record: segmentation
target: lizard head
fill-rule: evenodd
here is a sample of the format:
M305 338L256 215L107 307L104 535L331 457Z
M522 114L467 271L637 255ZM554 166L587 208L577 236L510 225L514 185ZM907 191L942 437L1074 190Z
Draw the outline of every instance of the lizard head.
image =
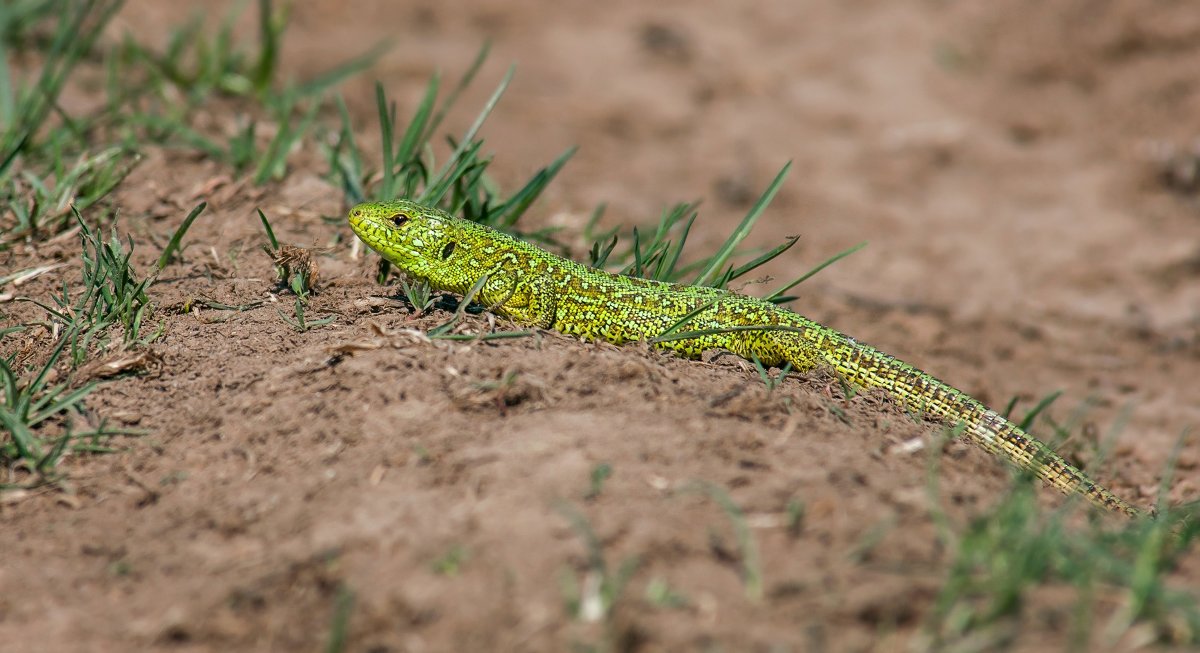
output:
M360 239L408 276L427 281L440 289L453 290L462 283L463 270L452 258L462 238L462 221L439 210L405 200L359 204L350 210L348 218L351 228Z

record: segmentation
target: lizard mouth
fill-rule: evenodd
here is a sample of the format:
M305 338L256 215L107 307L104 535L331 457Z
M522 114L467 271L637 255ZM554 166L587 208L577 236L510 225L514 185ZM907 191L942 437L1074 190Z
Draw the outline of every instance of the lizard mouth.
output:
M362 223L366 218L366 212L359 207L355 207L350 212L348 216L349 224L356 233L360 233L360 227Z
M348 221L353 232L363 241L372 247L376 247L382 243L379 232L380 227L369 212L358 207L356 207L349 212Z

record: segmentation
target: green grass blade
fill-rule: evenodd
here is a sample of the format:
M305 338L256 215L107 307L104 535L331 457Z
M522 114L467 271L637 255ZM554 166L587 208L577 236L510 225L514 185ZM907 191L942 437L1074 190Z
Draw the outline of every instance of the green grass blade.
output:
M393 199L395 184L394 132L395 116L395 105L388 103L382 83L376 82L376 98L381 130L383 165L383 176L380 199ZM431 87L435 85L432 81Z
M18 381L17 376L10 366L8 361L4 358L0 356L0 381L2 381L4 386L4 400L3 405L10 408L17 405L19 396Z
M634 259L632 263L623 270L622 274L638 277L643 276L644 272L643 268L644 264L641 243L640 233L636 225L632 231L631 237L632 241L632 251Z
M1036 406L1028 412L1018 424L1019 428L1024 431L1029 432L1036 418L1062 395L1062 391L1060 390L1051 393L1042 398Z
M602 245L600 241L594 242L591 251L591 267L603 268L612 252L618 243L619 237L617 234L612 234L611 238L606 244Z
M36 438L25 423L16 415L5 406L0 406L0 424L11 435L18 459L33 461L41 457L36 442ZM0 439L0 452L4 442Z
M310 130L321 104L315 101L310 102L298 125L292 126L292 110L296 105L292 98L284 99L280 111L280 127L261 158L255 172L254 181L255 185L261 185L273 179L281 179L286 173L287 159L295 144Z
M507 228L511 228L543 191L578 149L572 146L556 158L552 163L541 169L519 190L511 196L496 212L493 220Z
M335 597L334 609L325 650L326 653L341 653L346 650L346 646L349 635L349 624L355 601L354 592L344 585L339 585Z
M207 203L202 201L189 213L179 227L174 233L158 260L157 265L158 271L164 269L172 257L180 247L182 239L197 217L205 210Z
M713 299L683 316L650 342L665 342L671 340L671 336L675 335L678 331L691 322L696 316L715 305L718 300Z
M340 180L343 192L351 205L365 201L366 195L364 187L364 169L361 152L355 140L349 112L343 97L339 93L335 98L341 122L341 127L338 134L338 143L328 151L329 164L334 176ZM343 146L346 150L346 155L342 154Z
M20 135L0 160L0 177L5 176L15 160L25 148L29 141L30 133L28 129L20 134Z
M277 251L279 248L279 243L267 218L261 208L256 208L258 215L270 242L271 251Z
M655 344L672 341L690 339L712 335L742 332L777 331L797 333L807 333L809 329L784 325L747 325L716 328L674 333L669 333L650 339L650 343Z
M748 234L777 193L788 173L792 164L788 162L780 171L742 221L692 283L692 285L711 285L721 272L737 247Z
M721 507L730 521L738 547L742 569L744 588L747 598L754 602L762 601L764 585L761 560L753 534L742 510L724 488L711 482L697 482L696 487Z
M785 242L779 245L749 262L733 270L729 277L731 281L747 274L776 258L794 246L799 241L799 236L790 236L785 239Z
M441 337L445 337L451 329L459 323L465 313L468 306L476 297L486 283L489 278L485 275L476 281L463 297L451 319L444 323L430 330L427 334L430 338Z
M455 104L461 94L473 81L490 53L491 45L490 40L484 42L472 63L446 98L437 114L432 118L427 129L421 136L419 142L427 141L440 126L448 113Z
M835 255L827 259L796 279L792 281L768 295L764 300L773 302L780 303L781 297L784 293L810 278L834 263L860 250L866 246L868 242L862 242Z
M12 20L10 14L11 8L0 6L0 133L15 121L16 112L17 94L9 71L8 42L9 25Z
M312 79L296 87L295 92L299 97L310 98L316 98L346 80L368 69L384 54L393 47L393 41L389 38L377 43L364 53L329 70L319 74Z
M421 145L425 140L425 136L430 125L430 117L435 105L440 85L440 76L435 73L427 86L426 91L414 114L396 151L396 158L403 166L417 157ZM393 199L391 196L383 199Z
M680 205L680 211L690 213L674 246L669 244L663 255L660 259L652 278L661 281L676 281L678 277L677 269L679 260L693 225L698 217L698 212L690 205Z
M258 4L259 12L259 26L260 48L258 60L251 75L252 84L258 93L265 94L269 88L276 71L278 54L280 49L280 39L284 25L282 24L284 16L273 11L271 0L259 0Z
M536 332L526 330L524 331L500 331L488 333L474 334L448 334L430 335L429 338L434 339L452 341L479 341L484 342L495 340L529 337L536 335Z
M36 462L35 467L39 473L44 474L55 467L65 451L68 444L73 437L69 431L58 438L54 443L50 450Z
M47 377L57 362L69 339L70 334L68 333L61 336L59 341L48 357L46 362L41 369L38 375L31 381L27 387L29 396L40 391L44 386Z

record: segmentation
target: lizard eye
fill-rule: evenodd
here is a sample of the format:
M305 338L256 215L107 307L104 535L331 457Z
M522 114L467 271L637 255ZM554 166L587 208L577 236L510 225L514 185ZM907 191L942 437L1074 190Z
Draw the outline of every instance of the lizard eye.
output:
M398 227L402 226L409 221L409 217L405 215L401 214L395 214L390 219L394 226Z
M444 260L448 260L455 250L456 246L455 242L451 241L446 244L443 249L441 253L441 258Z

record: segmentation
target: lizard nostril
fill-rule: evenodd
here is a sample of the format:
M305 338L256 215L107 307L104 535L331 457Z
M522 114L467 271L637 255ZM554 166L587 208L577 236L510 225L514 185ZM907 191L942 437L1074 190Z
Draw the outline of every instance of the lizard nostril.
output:
M456 243L452 241L446 244L442 250L441 254L441 258L445 260L449 259L451 255L452 255L456 248Z

